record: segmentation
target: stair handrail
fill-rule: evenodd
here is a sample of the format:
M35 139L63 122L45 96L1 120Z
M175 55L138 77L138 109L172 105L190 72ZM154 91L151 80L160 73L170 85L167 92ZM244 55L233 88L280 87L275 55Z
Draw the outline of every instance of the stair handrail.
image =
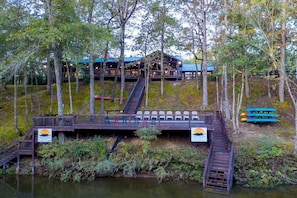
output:
M224 121L221 111L217 111L217 117L219 120L221 124L221 128L223 133L227 138L228 142L228 150L230 154L228 170L227 181L228 181L227 190L228 192L231 189L233 181L233 176L234 158L234 145L229 136L227 132L226 125L225 119Z
M209 172L210 167L209 164L211 164L211 161L213 153L212 150L213 152L213 144L211 144L210 149L208 153L208 156L205 162L205 165L202 178L203 178L203 188L207 187L206 186L206 181L207 175Z
M3 163L6 161L7 157L11 155L12 154L16 153L18 151L18 147L19 143L20 142L16 141L14 143L7 147L7 148L0 151L0 162Z
M227 191L229 191L230 190L233 184L233 175L234 159L234 145L232 142L230 152L229 164L227 182L228 180Z

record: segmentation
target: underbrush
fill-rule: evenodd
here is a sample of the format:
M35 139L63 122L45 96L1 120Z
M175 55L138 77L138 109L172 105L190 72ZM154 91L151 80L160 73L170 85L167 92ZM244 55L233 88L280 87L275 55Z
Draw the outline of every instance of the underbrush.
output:
M65 144L60 144L56 141L52 144L46 144L39 147L38 152L39 163L35 164L39 174L45 175L51 178L56 178L63 182L70 181L74 181L78 182L87 180L90 181L98 177L112 176L116 174L131 177L135 177L140 174L150 175L158 178L160 182L174 179L181 180L192 180L200 182L203 171L204 163L207 153L198 151L193 147L177 146L174 148L154 147L146 141L139 141L139 144L132 143L128 140L120 142L115 152L111 153L108 159L106 156L108 152L106 140L100 137L94 137L93 139L85 140L78 140L70 141Z
M273 138L267 137L253 138L248 140L244 140L238 144L236 152L234 175L237 184L243 185L247 187L268 188L274 187L278 185L285 184L297 184L297 157L293 154L293 150L288 142L283 141L278 139Z

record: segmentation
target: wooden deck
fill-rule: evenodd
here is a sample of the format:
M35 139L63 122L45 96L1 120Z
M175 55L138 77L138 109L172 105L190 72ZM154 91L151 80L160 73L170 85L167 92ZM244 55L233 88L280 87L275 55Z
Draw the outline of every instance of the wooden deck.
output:
M35 117L33 126L27 135L27 140L21 140L4 150L0 152L0 164L4 169L11 160L16 159L19 165L20 155L32 155L32 171L34 174L34 154L36 137L38 129L47 128L51 128L53 132L74 132L78 131L82 132L92 130L96 131L103 130L107 132L122 131L132 131L146 127L153 127L162 131L166 131L169 133L177 131L187 131L187 135L192 127L206 127L211 134L209 154L205 164L203 176L203 189L214 192L227 193L231 190L233 180L234 154L234 149L233 144L230 140L225 127L225 123L220 112L215 113L211 112L204 112L197 114L193 114L197 111L186 111L182 112L178 111L172 113L172 111L139 111L135 114L116 114L72 115L58 116L54 115L41 116Z
M109 130L113 131L115 130L119 131L128 130L136 130L140 128L149 127L153 127L159 130L182 131L191 129L191 127L207 127L213 130L213 113L206 113L202 114L199 114L199 120L195 119L191 119L191 114L188 119L184 120L166 119L161 119L163 115L153 114L108 114L98 115L100 114L88 115L90 114L82 115L54 116L40 116L34 118L34 129L45 127L50 128L53 130L51 131L73 132L77 130L85 130L89 129L96 130ZM149 119L147 118L155 115L155 119ZM174 118L175 114L169 114Z

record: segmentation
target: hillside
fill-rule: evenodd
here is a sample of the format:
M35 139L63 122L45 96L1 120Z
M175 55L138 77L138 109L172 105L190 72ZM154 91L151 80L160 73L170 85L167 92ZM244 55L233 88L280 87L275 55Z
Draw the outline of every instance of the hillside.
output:
M276 80L272 81L272 98L267 98L267 79L254 78L250 80L250 88L251 94L250 98L243 97L242 112L247 107L275 107L279 115L279 123L268 125L257 125L246 123L240 123L241 127L240 139L247 135L261 133L270 133L275 135L292 139L294 136L294 113L292 105L288 97L284 103L279 103L277 96L277 91ZM149 87L149 100L147 108L144 104L144 98L140 109L144 110L146 109L179 110L194 109L201 110L202 96L202 90L196 91L196 82L192 81L166 81L164 85L164 95L160 96L160 81L152 81ZM24 87L18 86L18 122L20 134L24 134L29 129L32 124L32 118L37 115L50 113L55 114L57 111L56 95L52 96L53 103L51 108L51 96L46 94L45 86L29 86L28 106L29 112L28 123L25 118L25 106ZM0 114L1 118L0 123L0 133L1 145L6 145L19 136L14 130L13 91L13 86L6 86L5 90L1 90L0 99ZM73 114L85 114L89 112L89 85L81 82L79 93L75 93L75 83L72 84ZM216 85L214 81L209 81L209 106L207 110L218 110L216 103ZM64 111L65 115L71 113L69 107L69 101L68 84L64 84L63 91ZM123 108L123 105L109 101L105 101L105 110L118 110ZM105 96L111 95L113 82L107 81L105 84ZM133 82L127 82L124 96L128 99L129 93L133 86ZM100 84L96 81L95 90L95 94L100 94ZM96 112L100 112L100 101L96 99ZM230 85L229 93L230 105L232 101L232 90ZM119 96L119 86L117 86L117 96ZM240 88L236 86L236 91ZM235 134L234 138L238 137Z

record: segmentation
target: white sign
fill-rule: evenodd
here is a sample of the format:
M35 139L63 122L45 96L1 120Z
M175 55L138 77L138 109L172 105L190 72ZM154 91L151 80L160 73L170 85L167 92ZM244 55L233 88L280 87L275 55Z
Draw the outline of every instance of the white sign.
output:
M39 128L38 131L38 142L47 143L51 143L52 141L52 129L50 128Z
M207 134L207 128L203 127L195 127L191 128L191 142L206 142L208 141Z

